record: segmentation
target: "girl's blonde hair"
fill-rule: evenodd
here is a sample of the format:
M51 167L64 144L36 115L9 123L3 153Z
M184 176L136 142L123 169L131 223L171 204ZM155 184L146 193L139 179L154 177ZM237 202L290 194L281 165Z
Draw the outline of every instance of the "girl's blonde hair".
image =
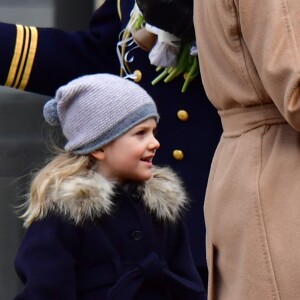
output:
M61 153L57 154L51 161L35 174L31 183L29 192L26 203L21 207L27 210L21 216L24 220L24 226L28 227L34 220L43 218L45 214L46 201L50 187L53 191L58 191L60 184L71 176L85 172L90 169L95 165L95 160L89 155L77 155L60 150Z

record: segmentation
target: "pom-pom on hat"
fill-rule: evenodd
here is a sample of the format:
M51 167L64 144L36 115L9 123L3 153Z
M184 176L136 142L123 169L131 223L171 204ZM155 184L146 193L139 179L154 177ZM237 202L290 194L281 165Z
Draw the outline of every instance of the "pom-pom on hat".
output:
M55 98L49 101L45 104L43 113L46 120L50 125L61 125L63 133L67 140L64 150L78 154L87 154L105 145L114 140L138 124L150 118L154 118L158 122L159 117L155 103L149 94L141 87L137 84L133 82L115 75L107 74L94 74L80 77L59 88L56 93Z

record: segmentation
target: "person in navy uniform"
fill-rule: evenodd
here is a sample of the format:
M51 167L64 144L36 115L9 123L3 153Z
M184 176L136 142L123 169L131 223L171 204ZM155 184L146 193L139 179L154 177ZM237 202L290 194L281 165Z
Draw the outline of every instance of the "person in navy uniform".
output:
M1 46L0 57L1 66L0 71L0 84L6 86L36 93L53 96L58 87L81 75L103 72L115 74L120 74L120 61L116 51L117 44L120 40L120 33L128 24L135 0L106 0L102 6L96 10L92 16L87 30L73 32L52 28L37 28L33 26L28 26L0 23L0 38L3 42ZM196 266L202 277L206 283L207 272L205 252L205 227L203 213L203 205L208 175L213 154L221 134L221 125L218 114L207 99L199 76L192 81L185 93L181 92L183 80L181 75L168 83L158 82L155 86L150 83L157 75L156 67L150 64L147 51L137 48L131 51L132 61L128 63L132 72L139 75L136 81L155 99L161 117L158 138L163 142L155 161L159 165L168 165L175 169L184 180L189 196L192 200L190 208L185 217L189 232L189 237Z

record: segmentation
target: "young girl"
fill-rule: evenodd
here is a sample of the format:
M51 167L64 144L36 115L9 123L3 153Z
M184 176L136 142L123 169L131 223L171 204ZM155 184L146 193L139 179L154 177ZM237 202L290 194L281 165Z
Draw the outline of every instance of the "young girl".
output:
M187 204L186 196L179 178L168 168L155 168L152 162L159 144L154 135L159 117L153 100L139 85L114 75L98 74L81 77L58 89L56 96L45 105L44 112L45 119L52 125L60 124L67 141L64 152L58 155L37 174L32 183L27 209L23 216L28 229L17 254L15 264L17 273L25 285L23 290L15 299L20 300L74 299L94 300L148 300L172 299L189 300L206 299L202 282L194 266L185 229L179 217Z

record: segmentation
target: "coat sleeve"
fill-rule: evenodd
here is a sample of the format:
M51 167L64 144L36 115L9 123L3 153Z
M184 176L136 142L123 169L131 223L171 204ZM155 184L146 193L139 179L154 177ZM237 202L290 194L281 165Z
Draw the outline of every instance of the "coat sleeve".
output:
M92 16L87 30L70 32L54 28L46 28L20 25L14 24L0 23L0 40L2 41L0 55L0 85L52 96L58 87L79 76L89 74L100 72L115 73L119 73L119 65L116 52L116 45L121 27L121 23L118 15L117 6L117 1L113 0L107 0Z
M79 230L71 225L53 217L50 217L32 224L25 235L17 254L15 261L15 268L17 273L24 285L23 290L16 296L15 300L29 300L33 299L38 300L73 300L77 299L76 294L76 268L80 252L80 243L81 239Z
M264 87L286 120L298 131L300 131L300 37L300 24L299 20L300 4L299 0L269 0L259 1L235 0L238 11L242 35L246 45L250 53Z

